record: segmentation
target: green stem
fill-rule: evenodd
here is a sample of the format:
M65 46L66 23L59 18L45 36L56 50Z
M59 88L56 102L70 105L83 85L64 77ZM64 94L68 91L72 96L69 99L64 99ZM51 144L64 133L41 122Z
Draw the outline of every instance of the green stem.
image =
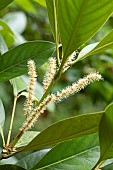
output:
M0 131L3 143L3 146L5 146L5 140L2 128L0 126Z
M57 4L56 0L53 0L54 13L55 23L55 36L56 50L56 55L58 63L59 66L60 64L59 51L59 42L58 29L57 17L57 13L56 2Z
M99 160L95 166L94 166L92 170L99 170L100 166L105 162L105 160L101 161Z
M57 13L56 2L57 4L56 0L53 0L54 11L55 23L55 36L56 50L56 55L58 63L58 65L60 65L59 50L59 43L58 28L57 17ZM44 94L42 98L38 104L40 104L47 96L50 92L52 87L53 87L56 81L60 78L62 71L64 62L62 62L62 63L57 74L56 75L53 79L48 88ZM24 129L23 131L20 131L10 144L9 146L12 147L14 147L18 141L24 133Z
M19 140L24 133L24 130L23 130L21 131L17 134L17 135L12 141L9 145L9 147L12 147L13 148Z
M17 99L17 96L14 97L14 102L13 107L11 119L9 130L7 141L6 147L7 146L8 146L10 142L11 135L13 123L15 112Z
M52 81L49 86L45 93L44 94L42 98L38 104L40 104L47 96L50 92L51 88L53 87L55 83L60 77L58 77L56 76ZM21 130L13 140L9 145L9 147L14 147L24 133L24 130Z

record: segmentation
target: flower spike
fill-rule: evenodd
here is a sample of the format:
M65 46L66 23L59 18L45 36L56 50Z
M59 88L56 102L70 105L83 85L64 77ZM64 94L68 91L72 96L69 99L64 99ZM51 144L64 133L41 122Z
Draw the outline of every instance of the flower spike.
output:
M49 67L44 77L43 84L44 91L45 93L52 80L56 72L56 62L55 58L51 57L49 60Z
M24 107L25 113L27 119L28 117L30 114L30 113L32 110L33 101L34 89L37 76L36 71L35 62L33 60L29 60L28 63L28 68L29 72L28 73L30 77L29 87L28 96L28 97L25 104L25 109Z
M61 91L59 91L55 94L57 95L54 95L54 102L59 102L63 99L68 97L73 94L78 92L82 89L83 89L88 85L93 82L96 81L102 80L102 76L98 73L94 72L96 73L91 73L89 74L85 77L78 80L78 82L74 82L72 85L67 87Z

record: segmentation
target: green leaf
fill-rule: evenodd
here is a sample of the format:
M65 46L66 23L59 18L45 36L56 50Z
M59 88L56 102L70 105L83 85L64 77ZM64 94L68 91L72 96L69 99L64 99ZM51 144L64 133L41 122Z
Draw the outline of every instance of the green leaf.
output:
M21 167L27 169L27 170L33 167L33 165L35 165L39 160L43 158L43 155L44 157L46 153L47 155L47 152L51 149L43 149L45 150L38 151L31 154L30 154L22 159L16 163L16 165Z
M2 165L7 164L5 165L9 164L13 165L17 163L18 159L14 156L10 157L9 158L0 160L0 165ZM1 149L1 148L0 147L0 149Z
M107 159L113 158L113 103L112 103L105 109L105 113L104 113L100 122L99 132L100 142L100 158L99 162L100 162Z
M38 0L31 0L39 4L44 7L46 7L46 0L40 0L42 1Z
M82 50L81 51L79 55L78 56L77 60L74 62L76 62L91 55L92 55L103 52L104 51L108 49L108 48L112 48L113 46L113 30L111 30L111 31L107 36L103 38L103 40L98 43L91 44L87 46Z
M5 112L3 104L0 98L0 132L3 142L3 144L4 146L5 142L3 131L5 119Z
M86 0L78 0L80 1L74 0L59 0L58 3L58 21L60 34L63 47L64 55L64 59L71 54L71 53L82 45L92 37L99 29L105 22L112 13L113 9L113 0L90 0L92 1Z
M0 165L0 170L25 170L25 169L15 165L5 164L7 165Z
M101 112L97 113L89 114L78 116L77 116L60 121L52 125L43 131L30 142L22 151L38 150L46 147L46 148L56 144L65 140L66 140L81 136L93 133L98 131L98 128L101 117L103 113L104 112Z
M101 169L104 170L113 170L111 169L113 166L113 159L109 159L107 160L102 164Z
M34 131L27 131L20 139L16 145L16 147L21 147L26 145L32 141L40 132Z
M54 13L55 15L54 11L54 7L53 0L46 0L47 7L49 20L50 21L50 25L52 30L52 32L55 38L55 17Z
M99 157L98 136L94 134L92 135L86 136L75 139L69 140L61 143L56 146L47 153L32 169L32 170L37 169L44 169L48 170L52 169L53 170L57 169L68 170L91 170L92 166L93 167Z
M3 104L0 98L0 129L3 129L4 124L5 120L5 112Z
M0 3L0 10L4 8L10 4L10 3L14 1L12 0L1 0Z
M0 53L3 54L8 51L8 48L1 34L0 37Z
M55 49L55 45L53 43L44 41L31 41L33 42L28 42L20 45L10 50L4 54L0 56L0 81L5 81L21 75L27 73L28 68L27 67L27 62L29 59L33 59L36 63L37 68L42 65L42 64L48 60L48 59L53 53Z
M10 80L11 85L12 83L14 94L14 96L17 96L19 92L23 91L23 90L27 89L28 84L26 82L24 78L24 76L21 76L14 78Z
M0 33L5 41L8 47L12 45L14 42L14 34L10 28L5 22L5 20L4 22L1 18L0 20Z
M37 11L30 0L25 0L19 1L21 0L15 0L16 4L18 5L24 10L31 13L31 12L35 14L37 14Z
M113 170L113 160L112 163L111 163L107 165L102 167L102 170Z

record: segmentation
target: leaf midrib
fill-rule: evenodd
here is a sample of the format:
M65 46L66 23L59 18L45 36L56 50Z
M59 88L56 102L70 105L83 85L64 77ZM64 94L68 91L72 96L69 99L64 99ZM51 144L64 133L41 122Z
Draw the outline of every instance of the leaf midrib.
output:
M9 70L14 67L19 66L17 65L21 64L27 60L29 59L25 59L23 60L21 61L23 62L19 62L11 66L4 69L5 70L0 71L0 74L7 71L8 70ZM49 49L42 52L33 56L32 59L39 55L40 55L50 50L50 49L54 49L54 47L50 48Z
M81 57L75 60L77 62L91 55L95 55L95 54L99 53L98 50L102 50L101 49L106 47L110 45L113 45L113 42L109 42L111 43L108 43L104 45L100 46L102 47L97 47L98 45L95 47L94 48L94 49L93 49L88 53ZM96 47L98 49L95 49Z
M38 168L38 170L42 170L40 169L45 168L58 164L68 160L81 155L87 153L85 152L89 152L91 150L98 148L100 146L96 145L98 146L95 146L91 148L85 150L79 153L72 156L70 156L66 158L56 162L50 164L42 167L40 168ZM43 158L42 157L42 159L43 159Z
M82 16L84 12L85 6L86 8L87 1L85 0L82 2L81 8L79 8L78 16L76 21L75 21L72 33L70 37L69 43L68 43L66 48L65 51L64 55L64 59L67 57L66 54L68 50L68 48L69 50L73 40L73 37L72 39L74 32L76 32L77 31L79 24L81 20ZM79 16L79 14L80 14L80 15Z
M61 140L66 140L74 138L77 138L77 135L79 138L81 134L82 136L82 134L87 132L90 131L95 130L93 133L97 132L96 131L96 128L97 130L99 126L95 126L95 127L88 129L82 132L78 133L75 135L71 135L66 137L62 139L62 138L57 139L59 140L50 141L52 142L47 142L42 144L42 142L39 146L38 144L38 150L46 146L45 145L45 143L47 147L48 146L50 145L51 146L57 143L59 143L63 141ZM23 148L22 152L25 152L30 150L34 150L34 147L29 147L29 149L25 149L25 151ZM36 144L35 147L36 149ZM24 146L27 147L29 146ZM84 135L85 135L86 134L84 134ZM28 143L28 145L29 145L29 144Z

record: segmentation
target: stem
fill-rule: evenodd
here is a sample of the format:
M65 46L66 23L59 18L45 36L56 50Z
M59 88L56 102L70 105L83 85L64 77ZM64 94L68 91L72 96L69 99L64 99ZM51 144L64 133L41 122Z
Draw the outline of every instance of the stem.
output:
M9 147L12 147L13 148L19 140L24 133L24 129L23 131L20 131L17 135L9 145Z
M10 142L11 135L13 123L15 111L16 108L17 96L14 97L14 102L13 107L11 119L9 130L7 141L7 144L6 145L8 146Z
M56 0L54 0L53 3L54 12L55 24L55 37L56 49L56 53L58 64L59 66L60 64L59 51L59 42L58 29L57 16L56 2Z
M99 170L100 166L106 161L104 160L102 161L98 161L96 165L91 169L93 170Z
M5 145L5 140L2 128L0 126L0 131L3 143L4 147Z
M37 104L40 104L47 96L50 92L52 87L53 87L55 83L60 77L62 72L63 66L63 65L65 62L65 61L61 63L61 66L60 64L59 49L59 41L58 30L57 15L56 2L57 4L56 0L53 0L54 11L55 23L55 36L56 50L56 54L58 65L60 65L60 67L58 72L54 78L53 79L48 88L42 97L39 103ZM22 130L21 130L13 140L10 144L9 143L9 139L7 143L10 145L8 146L13 147L14 147L24 133L26 131Z
M54 77L48 88L44 94L42 98L38 104L39 104L46 98L49 93L51 89L54 85L55 83L60 77L56 77L55 79ZM9 147L14 147L24 133L26 131L22 130L20 131L19 132L17 135L12 141L9 145Z

